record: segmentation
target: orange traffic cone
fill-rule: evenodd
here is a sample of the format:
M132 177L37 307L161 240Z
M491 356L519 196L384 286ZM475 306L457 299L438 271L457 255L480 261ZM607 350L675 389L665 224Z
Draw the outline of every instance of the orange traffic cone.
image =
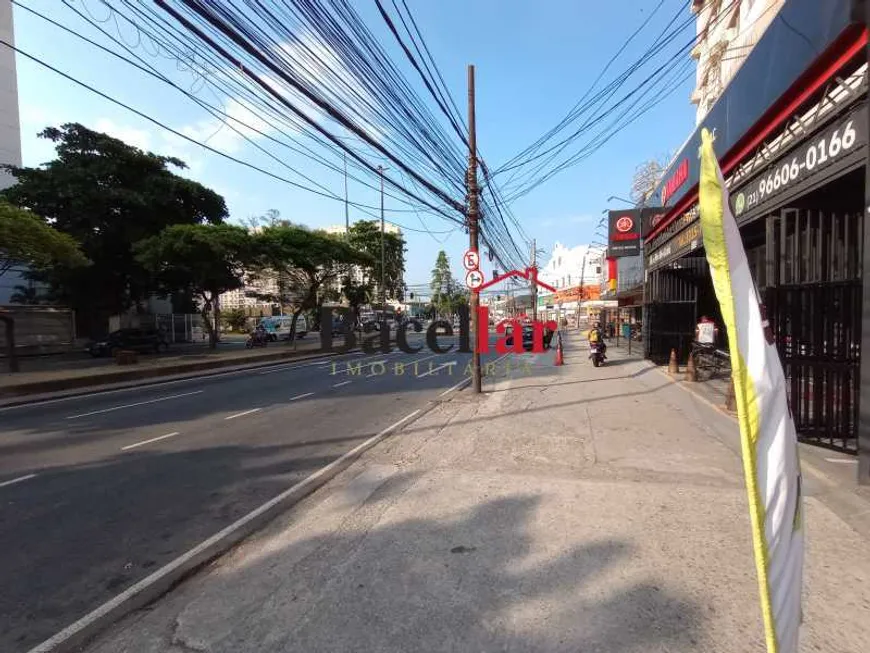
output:
M679 373L676 350L672 349L671 351L668 369L668 372L675 375Z

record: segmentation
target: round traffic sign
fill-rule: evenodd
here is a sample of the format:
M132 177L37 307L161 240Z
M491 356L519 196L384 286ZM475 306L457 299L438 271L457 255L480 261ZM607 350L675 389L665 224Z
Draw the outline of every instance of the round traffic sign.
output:
M476 270L479 268L480 260L479 251L469 249L464 253L463 260L463 264L466 270Z
M466 276L466 284L469 289L474 290L478 289L483 285L484 279L483 274L478 270L469 270Z

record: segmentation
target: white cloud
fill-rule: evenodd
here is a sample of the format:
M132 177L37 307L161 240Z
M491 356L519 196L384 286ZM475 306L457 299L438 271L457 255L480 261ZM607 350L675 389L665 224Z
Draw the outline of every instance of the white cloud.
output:
M145 151L148 151L153 148L153 139L152 134L145 130L117 124L113 121L107 118L100 118L95 123L93 129L99 132L102 132Z
M38 129L39 130L49 126L56 126L64 122L60 115L43 107L29 105L21 106L20 113L20 123L22 130Z
M195 124L182 127L179 131L189 137L206 144L220 151L232 154L238 151L242 146L245 138L255 140L270 132L271 128L270 124L255 113L246 102L231 97L225 104L225 111L226 117L213 117L199 121Z

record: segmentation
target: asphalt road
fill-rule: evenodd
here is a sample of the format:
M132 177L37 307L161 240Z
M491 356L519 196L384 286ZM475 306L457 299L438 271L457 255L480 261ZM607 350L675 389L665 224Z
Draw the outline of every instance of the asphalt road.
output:
M426 348L417 354L354 354L186 380L0 410L0 579L0 651L11 653L30 649L185 551L368 438L424 406L461 381L471 355L454 353L435 356ZM395 364L404 364L404 374L396 374ZM494 353L483 357L484 362L497 359Z

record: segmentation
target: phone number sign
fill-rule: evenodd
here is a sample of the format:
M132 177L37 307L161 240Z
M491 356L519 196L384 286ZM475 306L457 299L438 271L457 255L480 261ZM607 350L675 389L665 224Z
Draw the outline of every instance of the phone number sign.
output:
M830 126L821 133L814 136L805 144L784 156L775 163L731 193L732 210L737 219L771 202L811 178L845 161L851 153L858 151L867 143L867 108L866 104Z

